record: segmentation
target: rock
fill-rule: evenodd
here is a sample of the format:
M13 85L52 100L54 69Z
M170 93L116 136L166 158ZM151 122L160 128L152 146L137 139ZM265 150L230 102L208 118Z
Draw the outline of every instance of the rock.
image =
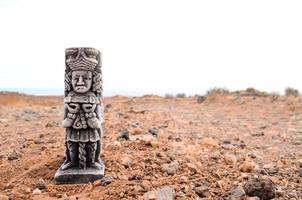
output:
M31 190L29 187L25 189L25 191L28 195L31 191Z
M257 132L252 134L252 136L256 137L263 136L264 136L264 132L263 131L259 131Z
M121 164L126 168L128 168L132 166L133 164L133 163L132 159L127 156L123 157L121 160Z
M298 171L299 176L302 177L302 168L299 168Z
M37 195L42 193L40 189L37 188L33 190L33 195Z
M46 184L44 180L41 178L37 181L37 182L35 186L37 188L41 190L46 188Z
M62 195L63 200L69 200L68 196L65 194Z
M129 140L129 131L126 129L122 129L124 130L120 130L120 133L118 138L125 139L125 140Z
M0 193L0 200L9 200L9 197L5 195L1 195Z
M204 139L203 137L202 144L203 145L210 147L217 146L218 146L218 142L212 138L206 137Z
M166 172L168 175L173 175L178 171L179 167L179 165L177 161L175 159L174 161L168 164L163 164L161 167L162 171Z
M205 101L206 99L206 97L204 96L198 96L197 99L197 103L201 103Z
M197 173L197 169L196 165L195 165L191 163L187 163L187 166L190 171L194 173Z
M278 173L279 169L275 166L272 164L267 164L262 167L268 172L268 174L272 175L270 174L274 174Z
M269 179L262 179L253 177L248 180L248 181L244 186L245 193L249 196L254 197L258 197L262 200L269 200L274 198L275 196L275 189L271 180Z
M52 192L53 191L55 187L54 184L48 184L46 188L48 192Z
M253 171L254 167L254 166L251 162L247 161L246 161L241 165L240 164L239 169L241 172L248 173L252 171Z
M156 190L151 191L144 194L144 199L147 200L173 200L174 198L174 189L170 187L166 187Z
M238 186L238 187L230 192L229 199L232 200L236 200L245 199L246 194L245 193L244 189L240 186Z
M43 141L39 138L35 139L34 140L34 144L41 144L45 142Z
M18 159L18 155L16 151L14 150L9 153L7 158L9 159L7 160L13 160Z
M227 155L223 156L224 160L227 164L233 164L231 165L236 164L237 160L236 156L231 154L225 154Z
M194 187L194 189L193 189L196 194L200 197L203 198L208 196L209 194L209 187L204 185L202 186Z
M252 158L256 158L257 157L255 153L253 152L251 152L247 155Z
M101 184L102 186L106 186L113 182L114 180L114 178L110 176L104 176L101 180Z
M157 132L158 132L157 128L151 128L148 130L150 134L151 133L153 136L157 136Z
M222 141L222 144L231 144L231 140L227 139L226 139Z
M14 184L12 183L7 183L4 188L6 191L6 189L10 189L14 188Z
M50 128L55 126L54 122L47 122L45 126L46 128Z

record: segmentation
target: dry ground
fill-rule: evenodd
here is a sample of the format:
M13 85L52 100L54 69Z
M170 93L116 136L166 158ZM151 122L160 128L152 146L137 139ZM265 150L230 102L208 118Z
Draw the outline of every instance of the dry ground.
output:
M302 180L301 176L302 158L302 99L298 97L264 97L229 95L211 95L202 103L197 103L196 97L180 98L164 98L156 96L148 96L133 98L118 96L104 99L105 107L105 117L102 158L106 166L106 176L115 179L109 185L103 186L99 183L79 185L54 185L52 177L63 161L63 153L64 131L61 125L63 117L63 97L38 97L9 93L1 93L0 98L0 189L1 197L7 196L12 199L141 199L146 192L167 186L173 188L175 192L175 199L228 199L233 190L245 184L249 177L269 178L276 189L276 199L302 199ZM128 129L131 140L118 139L121 129ZM41 194L32 194L35 187L41 187ZM148 131L152 128L157 131L155 137Z

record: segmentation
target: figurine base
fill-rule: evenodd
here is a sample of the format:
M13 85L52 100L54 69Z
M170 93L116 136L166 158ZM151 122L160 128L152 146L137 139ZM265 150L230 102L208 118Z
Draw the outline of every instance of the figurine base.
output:
M54 178L55 184L77 184L93 182L97 180L102 178L104 176L105 168L105 167L102 161L101 163L96 163L98 167L94 168L78 169L69 169L63 170L61 169L63 165L59 168L55 174Z

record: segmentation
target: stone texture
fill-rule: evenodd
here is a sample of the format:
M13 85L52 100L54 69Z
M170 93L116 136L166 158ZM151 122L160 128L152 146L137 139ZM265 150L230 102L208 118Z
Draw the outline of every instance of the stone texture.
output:
M174 189L170 187L165 187L163 188L151 191L145 194L144 197L145 200L173 200L174 198Z
M65 129L65 161L55 174L55 183L60 184L85 183L92 182L103 177L104 173L105 167L100 158L101 149L103 114L102 91L101 56L100 52L98 50L91 48L68 48L65 52L66 65L65 72L65 87L64 110L64 118L63 125Z

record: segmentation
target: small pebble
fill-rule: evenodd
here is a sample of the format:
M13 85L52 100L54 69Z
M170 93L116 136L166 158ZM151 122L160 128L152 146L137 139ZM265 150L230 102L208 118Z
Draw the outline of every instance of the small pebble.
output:
M40 189L37 188L33 190L33 195L37 195L42 193Z
M8 154L8 160L14 160L18 159L18 155L16 151L14 150Z
M131 139L129 137L129 131L125 129L124 129L120 131L119 138L127 140Z
M41 190L46 188L46 184L44 180L41 178L37 181L36 185L36 189L37 188Z
M158 130L155 128L150 128L149 130L149 134L150 132L153 136L157 136L157 134Z
M168 175L173 175L178 171L179 167L179 165L177 161L176 160L168 164L163 164L161 167L162 171L166 172Z
M102 186L106 186L113 182L114 180L114 178L110 176L106 176L101 179L101 184Z

